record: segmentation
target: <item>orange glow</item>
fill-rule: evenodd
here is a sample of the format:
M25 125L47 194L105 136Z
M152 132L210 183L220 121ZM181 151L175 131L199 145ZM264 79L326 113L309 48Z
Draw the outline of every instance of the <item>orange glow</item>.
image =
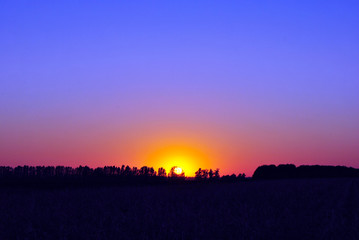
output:
M181 145L173 145L169 146L166 146L153 151L147 158L148 165L150 166L161 167L165 168L168 174L173 166L182 166L174 168L175 173L179 175L184 172L186 176L194 176L195 172L200 168L209 167L209 159L207 155L203 151L196 149L192 147Z

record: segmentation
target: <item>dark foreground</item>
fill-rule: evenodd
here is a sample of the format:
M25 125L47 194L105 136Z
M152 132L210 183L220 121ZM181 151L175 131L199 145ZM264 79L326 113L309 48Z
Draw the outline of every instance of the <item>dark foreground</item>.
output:
M101 187L47 190L43 189L0 189L0 239L359 239L359 179L309 179L307 180L281 180L226 183L142 186Z

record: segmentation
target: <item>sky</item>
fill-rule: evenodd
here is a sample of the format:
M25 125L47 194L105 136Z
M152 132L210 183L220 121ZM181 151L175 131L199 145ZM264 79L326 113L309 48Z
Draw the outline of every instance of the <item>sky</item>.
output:
M181 166L189 176L198 168L219 168L221 174L244 173L250 177L258 165L290 163L297 164L345 165L359 168L359 1L312 1L118 1L24 1L2 0L0 4L0 165L53 165L102 167L116 165L166 167Z

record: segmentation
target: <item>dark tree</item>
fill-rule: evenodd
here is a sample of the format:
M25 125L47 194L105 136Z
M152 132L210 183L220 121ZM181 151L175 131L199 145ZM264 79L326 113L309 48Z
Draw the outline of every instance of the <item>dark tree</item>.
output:
M156 176L156 172L152 166L149 170L150 177L151 176L153 177Z
M210 169L208 174L209 178L209 179L213 179L214 174L212 169Z
M297 167L292 164L282 164L277 166L273 165L265 165L258 167L255 171L253 175L253 179L272 179L305 178L324 178L353 177L359 177L359 169L350 168L343 166L326 166L312 165L310 166L304 165Z
M214 179L218 179L217 180L220 178L219 169L218 167L214 172Z
M202 169L200 168L199 167L198 171L195 172L195 177L197 180L201 180L202 178Z
M55 169L55 175L59 177L61 177L65 175L65 167L63 166L57 166Z
M158 169L158 176L161 177L166 177L167 176L166 171L165 169L161 167L161 168Z
M238 174L237 178L240 180L244 180L246 176L245 173L241 173L243 174Z
M202 174L202 179L208 179L209 171L207 169L203 169L202 172L202 173L201 176Z
M184 178L185 176L185 174L182 170L181 173L176 173L176 169L180 169L179 167L175 166L171 168L169 175L169 177L176 178Z
M149 176L149 168L147 166L144 166L140 169L139 174L141 176Z
M133 166L131 175L133 176L137 176L141 175L141 171L140 173L141 170L136 167L134 167Z
M127 176L131 176L132 175L132 171L130 167L128 166L126 166L124 172L124 174L122 175Z
M209 175L210 170L209 172L208 169L203 169L199 168L198 171L195 172L195 179L200 180L204 180L208 179ZM212 173L211 173L213 177L213 172L211 169Z

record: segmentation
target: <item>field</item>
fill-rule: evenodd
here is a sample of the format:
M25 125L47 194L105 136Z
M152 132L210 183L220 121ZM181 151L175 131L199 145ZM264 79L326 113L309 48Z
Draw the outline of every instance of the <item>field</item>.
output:
M0 189L0 239L145 239L359 239L359 179L307 179L299 180L252 181L236 183L188 184L145 186L130 186L62 189L47 190L43 189Z

